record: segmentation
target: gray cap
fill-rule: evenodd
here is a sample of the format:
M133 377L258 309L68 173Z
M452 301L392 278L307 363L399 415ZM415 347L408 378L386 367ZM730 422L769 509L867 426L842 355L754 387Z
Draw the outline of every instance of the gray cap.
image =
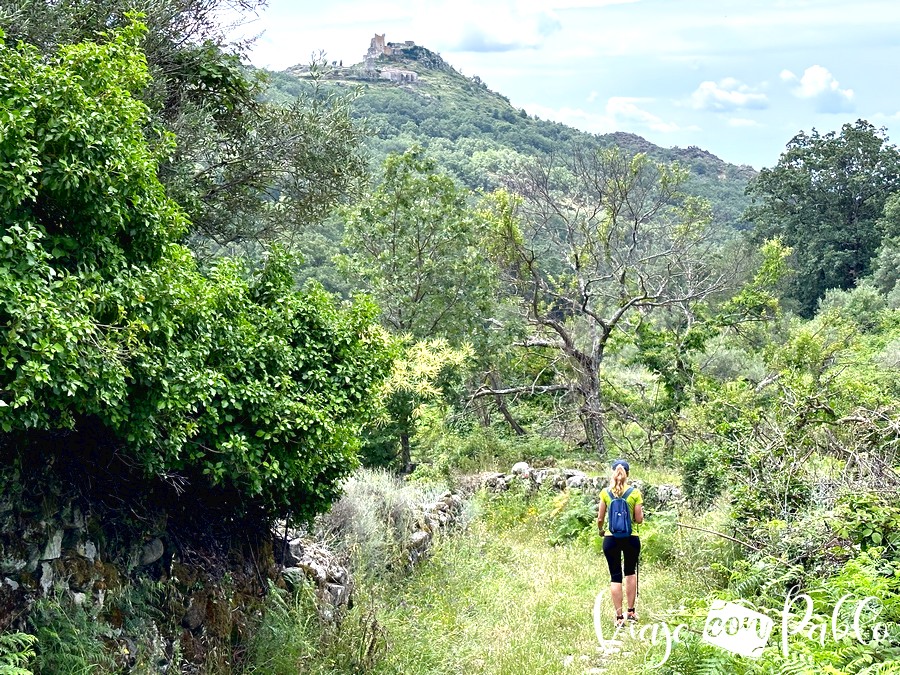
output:
M620 464L625 470L626 474L628 474L630 470L630 467L627 461L623 459L617 459L612 462L611 466L614 471Z

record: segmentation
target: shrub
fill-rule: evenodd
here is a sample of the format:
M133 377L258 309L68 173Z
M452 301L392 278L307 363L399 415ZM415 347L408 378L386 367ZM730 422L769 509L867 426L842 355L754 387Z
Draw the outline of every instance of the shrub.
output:
M417 522L423 519L423 507L443 492L444 488L403 481L387 471L375 469L360 469L345 482L342 496L329 511L317 518L316 529L320 536L331 542L336 550L350 555L352 563L359 572L372 575L384 574L405 569L411 535Z
M26 668L31 662L35 655L34 645L37 639L32 635L16 632L0 634L0 675L32 675L31 671Z
M553 507L548 515L552 530L549 537L550 543L557 545L576 539L587 533L597 533L598 529L596 524L598 511L598 503L579 490L569 489L561 493L553 499Z
M824 297L819 302L818 313L823 314L829 312L834 313L843 318L854 323L863 330L871 330L877 326L879 314L887 305L885 298L874 285L866 281L849 290L833 289L826 290Z
M707 508L722 492L727 487L727 475L728 467L721 448L703 444L694 444L682 458L682 484L685 496L691 505L699 509Z
M150 146L145 135L149 109L136 96L148 82L146 61L137 47L145 30L137 23L106 36L104 43L63 46L56 58L42 59L33 48L0 46L0 93L7 118L0 146L0 325L8 326L0 340L0 432L77 428L88 418L98 418L124 445L123 451L148 474L177 474L220 487L247 509L306 519L326 508L356 461L356 431L368 415L373 391L388 373L390 358L384 333L376 325L376 308L365 301L342 307L317 284L295 290L290 258L275 248L258 270L224 259L205 276L188 250L176 243L186 229L186 218L158 181L158 163L172 148L169 136Z

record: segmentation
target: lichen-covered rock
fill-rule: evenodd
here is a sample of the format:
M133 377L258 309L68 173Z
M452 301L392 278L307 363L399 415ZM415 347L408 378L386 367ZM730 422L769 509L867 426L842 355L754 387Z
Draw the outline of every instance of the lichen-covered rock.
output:
M527 477L531 470L531 466L526 462L522 461L513 465L510 472L514 475L522 477Z
M144 543L141 549L139 561L139 566L148 566L156 562L163 556L164 550L164 544L158 537Z

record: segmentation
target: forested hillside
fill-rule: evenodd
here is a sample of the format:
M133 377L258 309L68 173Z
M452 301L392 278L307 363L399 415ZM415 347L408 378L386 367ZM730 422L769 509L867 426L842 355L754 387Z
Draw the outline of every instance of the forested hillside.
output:
M749 202L744 193L747 183L756 173L751 167L730 165L700 148L661 148L634 134L616 133L595 136L562 124L530 117L524 110L513 107L507 98L491 89L477 77L465 77L426 47L417 47L379 58L382 69L400 69L418 74L415 82L400 84L368 75L362 65L337 67L322 63L314 69L327 90L331 87L345 94L360 89L352 104L354 118L364 121L371 135L367 144L377 165L390 152L402 152L416 143L420 145L447 171L469 188L490 190L499 186L501 173L522 157L562 153L573 144L598 143L603 146L618 146L629 152L644 152L659 161L678 162L691 171L687 187L692 193L711 199L717 222L726 227L741 228L747 224L742 215ZM287 101L301 93L310 76L310 67L299 66L279 73L268 73L271 80L270 94L274 100Z
M137 15L130 0L0 2L0 673L323 673L591 673L900 673L900 151L878 127L857 119L832 132L805 131L788 140L779 161L759 172L728 165L698 148L662 149L626 133L598 137L529 117L425 48L405 43L365 64L267 73L247 67L219 21L217 0L148 0ZM601 495L615 467L643 496L639 574L625 573L638 592L638 616L609 640L619 608L605 567ZM708 633L725 600L741 616L774 619L752 655ZM265 2L241 1L234 12L263 10Z

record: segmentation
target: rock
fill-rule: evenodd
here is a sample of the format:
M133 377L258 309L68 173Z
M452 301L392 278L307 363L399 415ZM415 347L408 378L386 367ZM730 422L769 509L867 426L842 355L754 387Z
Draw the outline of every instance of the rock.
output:
M501 473L490 473L485 475L483 483L484 487L494 492L502 492L508 489L507 481L505 475Z
M53 584L54 578L54 572L50 563L44 561L41 565L41 570L40 585L43 590L44 595L48 594Z
M286 567L296 567L304 557L305 550L303 540L299 537L287 540L277 536L274 541L273 551L275 562Z
M19 583L8 577L4 579L4 583L9 586L12 590L12 591L16 591L19 589L20 585Z
M61 558L62 544L64 533L63 529L57 529L52 534L45 547L40 560L53 560Z
M683 493L680 487L673 485L662 484L655 487L655 498L658 506L662 507L673 506L683 503L684 499Z
M328 575L324 566L316 562L305 560L299 561L297 566L305 572L307 576L315 581L318 585L322 585L328 580Z
M76 550L79 555L93 562L96 558L98 553L96 545L91 541L90 540L80 543L76 546Z
M511 473L516 476L524 477L528 476L531 470L529 464L523 461L517 463L512 466Z
M191 599L190 604L181 621L181 625L188 630L195 631L201 627L205 619L206 611L206 603L204 599L197 597Z
M579 475L574 475L566 479L566 487L570 489L580 489L584 487L587 479L587 476L583 474Z
M325 587L327 592L331 598L331 603L336 607L348 604L350 597L350 587L346 585L329 583Z
M0 573L7 574L14 574L20 572L28 566L28 562L25 560L13 558L3 559L0 563Z
M73 592L71 595L72 601L75 606L83 606L85 602L86 598L86 594L82 592Z
M143 545L139 562L139 566L147 566L153 564L161 558L164 552L164 546L162 541L158 538L154 538Z
M431 535L429 533L422 530L418 530L411 535L410 540L410 546L415 549L423 549L427 547L431 539Z
M80 508L74 507L70 513L64 512L62 516L63 526L67 529L72 529L81 530L85 528L85 518L83 513Z
M295 589L301 585L307 578L305 570L298 567L289 567L282 570L281 574L288 586Z

